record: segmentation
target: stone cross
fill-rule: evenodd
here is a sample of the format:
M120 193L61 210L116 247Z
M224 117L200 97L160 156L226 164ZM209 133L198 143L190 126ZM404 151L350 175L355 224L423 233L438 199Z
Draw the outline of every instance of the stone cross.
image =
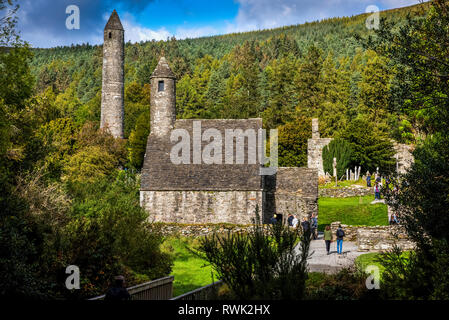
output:
M337 173L337 160L334 156L333 161L333 174L335 178L335 184L337 187L337 178L338 180Z

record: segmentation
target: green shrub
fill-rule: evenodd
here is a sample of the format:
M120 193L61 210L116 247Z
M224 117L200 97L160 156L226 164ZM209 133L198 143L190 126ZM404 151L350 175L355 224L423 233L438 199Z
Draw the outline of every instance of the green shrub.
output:
M259 223L247 234L233 233L229 232L224 236L220 236L215 233L202 239L199 251L212 266L218 276L228 287L231 292L226 294L227 297L231 296L238 299L286 299L295 300L303 298L307 273L307 260L309 256L310 234L302 234L296 229L291 229L280 224L270 225L265 229ZM299 254L295 249L298 238L301 240Z

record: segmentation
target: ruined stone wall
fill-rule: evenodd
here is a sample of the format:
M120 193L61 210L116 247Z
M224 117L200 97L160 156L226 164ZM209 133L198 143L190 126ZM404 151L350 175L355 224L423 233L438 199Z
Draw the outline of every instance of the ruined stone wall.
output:
M104 31L103 58L102 81L101 116L101 120L100 127L106 129L116 138L124 138L124 30L106 29Z
M142 207L149 212L149 217L150 221L189 224L220 223L243 224L250 224L254 222L256 206L259 205L259 214L262 215L262 211L263 192L261 191L140 191L140 202Z
M414 161L414 158L412 154L413 147L409 145L405 144L401 144L394 142L393 146L396 153L394 156L394 160L395 158L397 162L397 167L398 173L403 174L409 169L411 165Z
M312 138L308 140L308 148L307 152L308 158L308 168L314 168L318 169L318 176L324 176L325 174L323 164L322 156L322 152L323 148L329 144L333 139L331 138L320 138L318 123L318 119L312 119Z
M252 231L255 225L247 225L225 224L182 224L166 223L162 223L157 226L161 232L165 236L176 236L195 237L193 238L211 235L214 233L219 234L227 234L228 232L235 233L248 233ZM263 225L264 229L268 231L268 225Z
M344 230L345 234L344 240L357 242L358 251L384 251L392 249L395 244L403 250L411 250L415 247L414 243L409 240L404 230L401 226L351 226L342 224L342 229ZM335 238L336 231L340 222L335 222L331 223L331 229Z
M343 198L350 197L359 196L374 195L374 191L372 187L371 188L363 187L356 187L348 186L350 187L336 188L323 188L319 189L319 197Z
M316 169L292 167L279 167L275 176L265 176L265 182L266 198L271 200L265 202L264 212L266 216L270 216L274 213L282 213L285 220L289 213L295 214L300 219L306 216L310 216L314 213L318 213L318 174Z
M415 247L414 243L408 239L406 234L403 229L399 226L383 226L381 227L365 227L357 229L357 241L358 251L382 251L391 250L395 244L403 250L413 250Z

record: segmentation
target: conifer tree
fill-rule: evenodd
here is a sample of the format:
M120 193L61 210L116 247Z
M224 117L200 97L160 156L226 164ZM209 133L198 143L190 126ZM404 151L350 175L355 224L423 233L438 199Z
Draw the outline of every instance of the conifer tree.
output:
M322 101L322 94L321 75L323 59L322 58L322 50L313 45L308 48L307 54L303 58L301 63L295 80L298 90L298 105L295 112L299 115L310 117L317 117L319 112L319 107Z
M345 140L340 138L336 138L329 143L329 145L325 146L322 153L324 171L332 175L333 175L333 159L336 158L337 162L337 177L340 178L343 176L348 168L352 168L352 164L353 152L350 143Z

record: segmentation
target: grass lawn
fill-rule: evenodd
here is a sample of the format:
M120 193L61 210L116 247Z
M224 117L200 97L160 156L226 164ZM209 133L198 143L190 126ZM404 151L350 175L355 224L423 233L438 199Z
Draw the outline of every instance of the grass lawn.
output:
M376 261L377 257L382 253L373 252L373 253L362 254L356 258L355 263L359 263L362 268L363 269L370 265L374 265L378 267L379 267L379 271L381 276L382 274L385 269L380 263ZM405 251L403 252L402 253L402 257L408 258L410 251Z
M336 198L319 198L318 202L319 210L318 220L319 224L319 230L323 232L325 225L326 225L339 220L342 224L353 225L363 225L367 226L384 225L388 225L388 217L387 206L384 204L376 204L372 205L369 203L374 200L373 196L369 195L368 196L358 197Z
M206 262L193 254L186 248L193 248L199 243L195 239L183 237L170 237L165 240L164 247L170 251L175 255L174 265L172 271L172 275L174 276L173 291L173 295L174 297L193 290L206 285L218 280L215 277L213 281L211 274L212 270L210 266L205 266Z
M364 269L370 265L374 265L378 267L379 267L380 274L382 274L384 270L384 267L378 262L376 260L380 253L373 252L373 253L362 254L356 258L355 263L359 263L363 270Z

